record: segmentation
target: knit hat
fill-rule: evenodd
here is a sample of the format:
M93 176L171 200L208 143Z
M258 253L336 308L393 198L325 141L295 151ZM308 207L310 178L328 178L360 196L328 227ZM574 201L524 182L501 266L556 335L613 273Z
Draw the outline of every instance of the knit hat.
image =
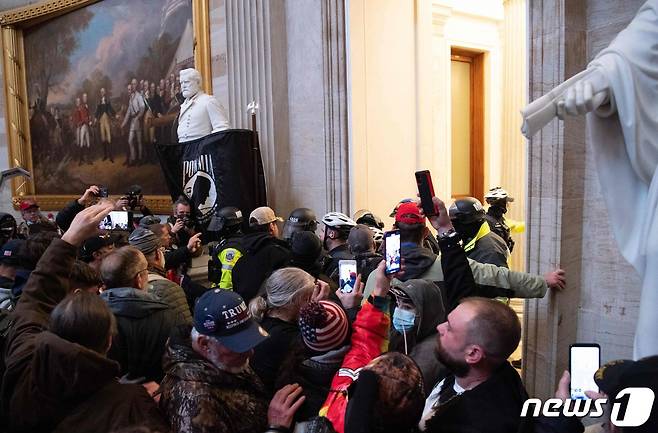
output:
M326 352L340 347L343 343L348 333L349 327L349 323L346 314L342 308L333 302L323 300L318 302L311 302L305 306L300 310L299 323L303 340L306 346L310 349L316 352Z
M129 244L134 247L141 251L144 255L148 255L157 249L160 245L159 239L157 235L152 231L146 228L138 227L131 233L128 239Z

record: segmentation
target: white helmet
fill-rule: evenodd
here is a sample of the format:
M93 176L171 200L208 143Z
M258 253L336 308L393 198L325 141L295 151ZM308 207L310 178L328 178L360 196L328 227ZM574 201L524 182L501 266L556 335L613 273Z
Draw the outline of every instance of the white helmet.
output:
M491 203L498 200L502 200L506 199L507 202L513 202L514 198L508 195L507 191L501 187L496 187L490 189L485 196L486 203Z
M340 229L341 227L350 228L356 226L356 222L343 213L337 212L328 212L322 219L322 223L329 227Z
M384 239L384 233L381 229L374 227L368 226L368 227L371 231L373 235L373 239L378 246Z

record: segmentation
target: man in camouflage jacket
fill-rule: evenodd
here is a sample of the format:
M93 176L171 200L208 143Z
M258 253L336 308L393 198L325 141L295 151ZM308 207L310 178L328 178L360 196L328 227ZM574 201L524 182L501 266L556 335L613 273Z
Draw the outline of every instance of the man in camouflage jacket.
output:
M261 381L249 366L248 361L254 346L267 338L267 333L254 322L242 298L234 292L218 289L207 292L200 298L195 308L194 327L180 326L171 336L164 358L164 368L166 375L161 384L160 408L165 412L174 433L206 433L214 432L249 433L262 433L267 428L267 412L269 400Z

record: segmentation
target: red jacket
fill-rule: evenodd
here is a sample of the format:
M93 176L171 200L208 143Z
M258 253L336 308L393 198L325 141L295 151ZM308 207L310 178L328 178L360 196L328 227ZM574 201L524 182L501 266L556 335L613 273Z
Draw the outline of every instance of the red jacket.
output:
M388 298L370 297L359 312L353 325L353 331L351 339L351 347L346 355L342 364L332 381L329 394L318 415L328 417L337 433L344 433L344 420L347 404L347 389L358 376L360 370L376 357L388 350L388 339L390 324Z

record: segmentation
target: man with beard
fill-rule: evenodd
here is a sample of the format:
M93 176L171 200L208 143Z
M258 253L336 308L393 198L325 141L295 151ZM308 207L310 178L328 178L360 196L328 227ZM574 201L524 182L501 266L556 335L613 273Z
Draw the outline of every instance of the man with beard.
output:
M485 298L465 298L448 316L447 320L438 326L436 356L452 373L436 385L427 399L420 427L423 431L432 432L484 431L505 433L518 431L521 424L520 415L523 403L528 397L518 374L507 360L519 343L521 332L519 320L513 310L501 302Z
M523 431L520 415L523 403L528 397L518 374L507 360L520 341L521 327L517 316L511 308L497 300L469 296L474 293L475 283L466 256L458 241L443 202L434 197L435 206L440 214L431 218L432 225L438 230L446 284L449 290L460 292L459 304L449 312L446 321L437 326L436 357L451 373L435 386L427 399L419 426L422 431L434 433L484 431L494 433L503 433Z

